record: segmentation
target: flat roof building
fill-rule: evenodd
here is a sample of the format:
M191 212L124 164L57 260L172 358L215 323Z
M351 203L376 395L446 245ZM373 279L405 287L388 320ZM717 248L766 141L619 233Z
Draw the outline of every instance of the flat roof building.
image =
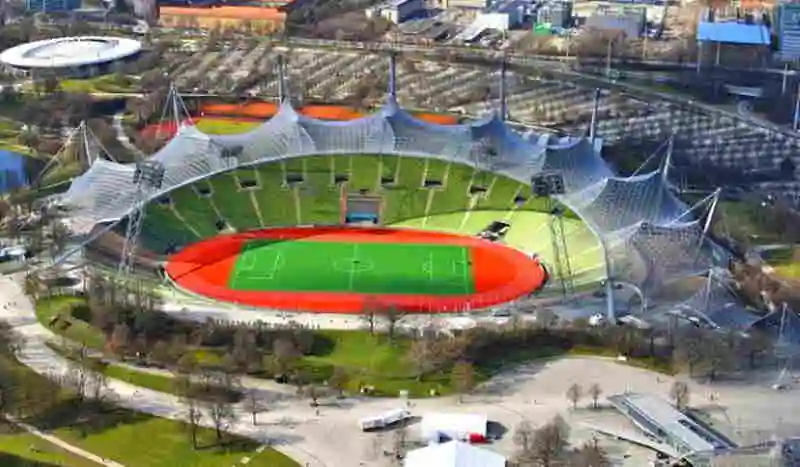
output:
M651 395L635 393L626 393L612 396L608 398L609 402L638 427L651 436L670 446L683 455L699 452L713 451L736 448L737 446L720 434L713 431L708 427L702 426L662 398Z
M371 8L366 11L367 17L371 17L374 15L380 16L395 24L399 24L410 18L425 8L425 4L424 0L391 0L381 5Z
M286 13L276 8L247 6L227 6L199 8L185 7L161 6L159 10L159 21L165 26L177 28L202 28L206 29L223 28L236 29L248 25L254 32L271 33L283 30L285 26Z
M82 0L25 0L26 11L47 13L52 12L66 12L80 9L82 5Z

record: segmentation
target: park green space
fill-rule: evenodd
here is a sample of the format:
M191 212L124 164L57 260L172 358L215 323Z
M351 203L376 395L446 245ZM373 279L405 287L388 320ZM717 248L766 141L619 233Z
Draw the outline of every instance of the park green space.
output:
M348 292L382 294L417 294L448 295L469 294L475 292L470 264L469 249L463 246L413 243L352 243L348 242L256 240L246 243L238 258L230 280L230 288L238 290L316 292Z
M0 365L10 368L15 377L25 377L27 382L55 396L44 399L38 404L30 406L22 420L68 443L104 458L116 461L126 466L147 467L215 467L222 465L236 465L245 457L250 457L249 467L300 467L296 462L271 448L265 448L260 454L256 451L260 444L256 441L228 434L222 443L218 443L213 429L198 428L198 449L194 448L188 435L189 429L184 423L110 406L87 406L76 401L70 393L61 389L48 379L35 373L15 360L0 356ZM35 441L26 435L6 432L0 436L0 461L4 461L3 454L31 461L17 466L89 467L97 465L46 445L42 450L41 459L28 449ZM15 467L13 463L1 463L2 467Z
M98 417L90 418L80 426L66 426L54 429L53 433L61 439L105 458L114 460L126 466L149 467L214 467L236 465L245 457L250 457L249 467L299 467L296 462L271 448L266 448L260 454L256 450L259 446L258 442L238 437L229 437L226 445L218 446L213 430L202 428L198 431L198 449L193 448L188 436L188 428L181 422L135 413L121 409L112 409Z
M71 453L53 444L6 423L0 430L0 464L4 467L100 467L97 463Z

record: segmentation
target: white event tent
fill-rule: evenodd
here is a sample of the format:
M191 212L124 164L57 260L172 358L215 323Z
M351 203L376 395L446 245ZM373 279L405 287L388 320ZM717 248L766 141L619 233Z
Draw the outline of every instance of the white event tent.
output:
M442 444L435 444L409 452L404 461L403 467L506 467L506 459L501 455L488 450L479 448L460 441L450 441Z

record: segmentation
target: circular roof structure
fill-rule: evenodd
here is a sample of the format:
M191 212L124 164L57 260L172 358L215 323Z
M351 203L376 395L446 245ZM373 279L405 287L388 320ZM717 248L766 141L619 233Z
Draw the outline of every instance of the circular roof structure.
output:
M75 36L36 41L16 46L0 53L0 62L18 68L64 68L94 65L106 63L125 58L138 53L142 47L139 41L127 38L102 36Z

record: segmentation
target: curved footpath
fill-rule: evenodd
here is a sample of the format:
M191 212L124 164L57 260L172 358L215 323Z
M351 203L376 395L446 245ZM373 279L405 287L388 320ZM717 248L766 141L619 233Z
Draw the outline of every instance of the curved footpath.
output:
M419 415L429 412L461 412L480 413L509 430L508 434L492 444L492 449L507 455L515 451L510 431L524 418L538 425L558 414L564 415L572 427L571 441L576 445L589 440L597 433L585 425L607 426L608 420L601 412L571 410L565 394L571 384L578 384L585 388L597 382L607 395L628 391L651 393L667 398L673 378L609 361L592 358L566 358L532 363L494 377L460 402L454 397L414 400L411 404L413 414ZM236 408L236 421L225 431L252 438L273 447L296 460L302 467L387 467L391 460L382 454L391 447L392 433L364 434L359 428L358 419L379 414L405 403L397 399L350 398L323 405L318 412L310 407L307 399L296 398L291 388L268 381L245 378L243 387L258 392L268 411L259 415L259 424L253 427L250 416L240 404ZM800 398L795 391L775 392L764 384L754 385L744 384L707 386L690 383L693 405L707 406L712 393L716 410L723 410L728 420L735 420L736 430L743 436L755 430L768 435L774 434L776 421L781 425L791 421L785 418L787 414L800 413ZM0 319L7 320L24 339L18 360L40 374L64 373L74 365L48 347L45 343L56 336L37 321L32 301L23 294L23 274L0 277ZM186 409L178 397L110 379L108 386L120 406L166 418L183 419ZM632 467L646 465L649 458L643 450L616 446L620 464ZM211 426L210 420L204 419L201 424Z

